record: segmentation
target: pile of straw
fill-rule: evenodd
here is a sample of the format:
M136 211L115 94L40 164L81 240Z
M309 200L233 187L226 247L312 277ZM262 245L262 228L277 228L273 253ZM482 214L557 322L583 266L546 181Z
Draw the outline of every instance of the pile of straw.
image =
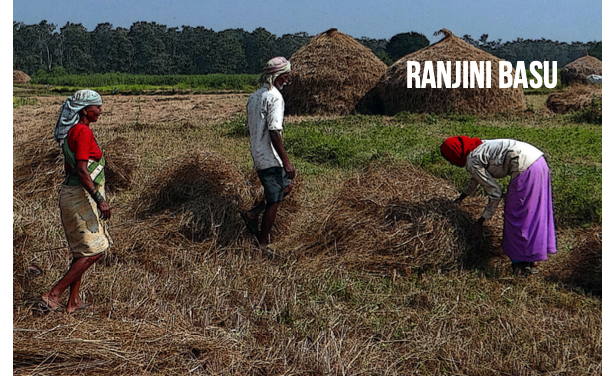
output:
M566 86L576 83L585 84L589 84L587 77L592 74L602 75L602 61L589 55L586 55L564 66L560 71L561 83Z
M248 206L252 199L249 186L243 174L230 162L215 152L195 150L188 153L185 158L173 159L161 168L152 182L147 184L141 195L142 214L146 217L153 215L168 214L178 227L178 231L191 241L203 241L214 238L219 244L228 245L238 238L244 226L238 214L238 209Z
M546 107L554 113L563 114L583 110L591 107L593 99L602 100L602 88L594 85L584 85L576 83L564 91L550 94L546 102Z
M113 192L120 190L127 190L131 189L135 178L135 174L139 167L141 159L135 151L134 146L125 138L119 137L104 145L102 148L106 163L105 169L106 191Z
M31 79L32 78L23 72L18 70L14 70L13 73L13 84L15 85L24 84L28 84L30 81Z
M577 232L575 236L575 245L570 252L559 252L545 263L550 268L547 273L547 279L582 288L586 291L602 295L602 227L595 225L587 229Z
M418 167L408 164L391 167L373 165L357 178L347 181L333 203L328 204L325 219L315 228L309 229L310 233L301 235L300 238L314 240L301 248L313 261L320 260L322 265L339 264L349 269L384 275L407 275L413 271L423 271L431 269L447 270L464 266L470 255L479 246L468 237L476 216L463 211L451 202L459 193L442 180L431 176ZM499 220L493 220L488 226L494 226ZM468 202L476 202L477 198L468 198ZM479 203L476 208L484 208Z
M404 111L441 114L449 112L474 114L478 115L499 113L509 110L521 109L525 107L524 95L521 88L502 89L498 87L498 62L502 60L468 44L446 29L442 29L435 34L441 33L446 35L441 41L403 57L390 66L377 85L377 90L384 106L385 113L391 115ZM423 78L424 62L433 61L436 76L436 61L451 62L451 69L452 85L456 76L455 61L491 61L491 88L470 88L470 81L469 88L435 88L407 88L407 61L419 61L421 69L418 77Z
M387 68L372 52L351 37L333 28L312 38L309 43L302 47L291 56L290 60L292 68L290 75L291 85L285 87L282 92L285 102L287 114L300 115L344 115L354 112L369 112L371 104L369 98L365 98L367 94L376 84Z

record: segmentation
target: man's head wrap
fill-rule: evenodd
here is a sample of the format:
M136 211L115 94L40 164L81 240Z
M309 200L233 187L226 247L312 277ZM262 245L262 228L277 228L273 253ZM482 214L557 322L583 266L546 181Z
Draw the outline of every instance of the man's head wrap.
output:
M56 125L54 137L55 140L62 145L70 129L80 121L79 111L88 106L95 105L102 105L102 98L96 91L84 89L86 90L80 90L70 97L67 98L61 107L60 114Z
M275 57L267 62L261 75L259 79L259 83L263 84L268 83L270 88L274 86L274 82L278 76L285 73L289 73L291 70L291 64L286 58L282 57Z
M479 138L471 138L464 135L447 138L440 147L441 152L444 158L454 165L461 167L465 166L468 154L477 147L483 143Z

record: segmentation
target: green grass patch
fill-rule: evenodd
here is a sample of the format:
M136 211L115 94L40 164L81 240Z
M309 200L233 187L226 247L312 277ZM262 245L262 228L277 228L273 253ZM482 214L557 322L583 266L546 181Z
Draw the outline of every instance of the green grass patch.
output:
M13 97L13 109L18 108L22 106L29 105L35 105L39 102L36 99L30 98L17 97Z
M108 73L104 74L64 75L58 76L43 74L35 76L31 81L31 85L46 85L54 87L52 91L65 93L83 88L91 88L105 94L143 94L149 92L168 94L175 92L205 92L226 90L245 91L251 91L256 88L258 75L244 74L229 75L221 74L195 75L139 75L120 73Z
M420 166L432 175L446 179L462 191L470 177L465 169L455 167L443 159L438 148L446 137L459 134L486 139L509 138L530 143L543 151L552 171L553 190L557 221L561 224L570 226L587 225L601 221L602 191L602 168L601 127L587 123L575 123L571 115L560 116L549 124L541 126L528 126L525 119L515 120L478 119L474 116L414 114L403 113L388 121L382 116L349 116L335 120L309 120L285 126L284 137L285 150L292 156L296 165L301 165L312 171L319 171L318 166L336 169L350 170L363 167L376 160L387 161L409 161ZM237 119L226 124L228 135L245 135L243 128L244 119ZM498 181L505 190L509 182L507 178Z

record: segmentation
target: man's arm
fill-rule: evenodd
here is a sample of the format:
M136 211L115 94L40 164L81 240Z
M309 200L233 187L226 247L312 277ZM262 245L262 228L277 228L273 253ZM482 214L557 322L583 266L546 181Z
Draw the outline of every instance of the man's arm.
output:
M284 170L285 170L288 179L295 179L295 170L293 166L290 162L284 149L281 136L279 131L275 130L269 130L269 133L272 144L277 153L280 157L282 161Z

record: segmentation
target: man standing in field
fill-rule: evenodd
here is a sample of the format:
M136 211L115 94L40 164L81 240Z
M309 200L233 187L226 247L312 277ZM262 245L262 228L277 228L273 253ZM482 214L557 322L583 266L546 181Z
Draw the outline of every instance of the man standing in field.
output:
M251 95L247 103L247 128L250 134L250 147L255 169L264 188L265 199L249 211L240 213L249 231L256 236L261 249L267 251L269 237L276 215L278 207L285 196L289 194L292 188L292 180L295 176L295 170L288 158L282 143L282 136L284 112L284 101L280 91L287 84L291 65L284 57L277 57L268 61L259 79L261 88ZM264 211L260 232L258 228L258 216Z

